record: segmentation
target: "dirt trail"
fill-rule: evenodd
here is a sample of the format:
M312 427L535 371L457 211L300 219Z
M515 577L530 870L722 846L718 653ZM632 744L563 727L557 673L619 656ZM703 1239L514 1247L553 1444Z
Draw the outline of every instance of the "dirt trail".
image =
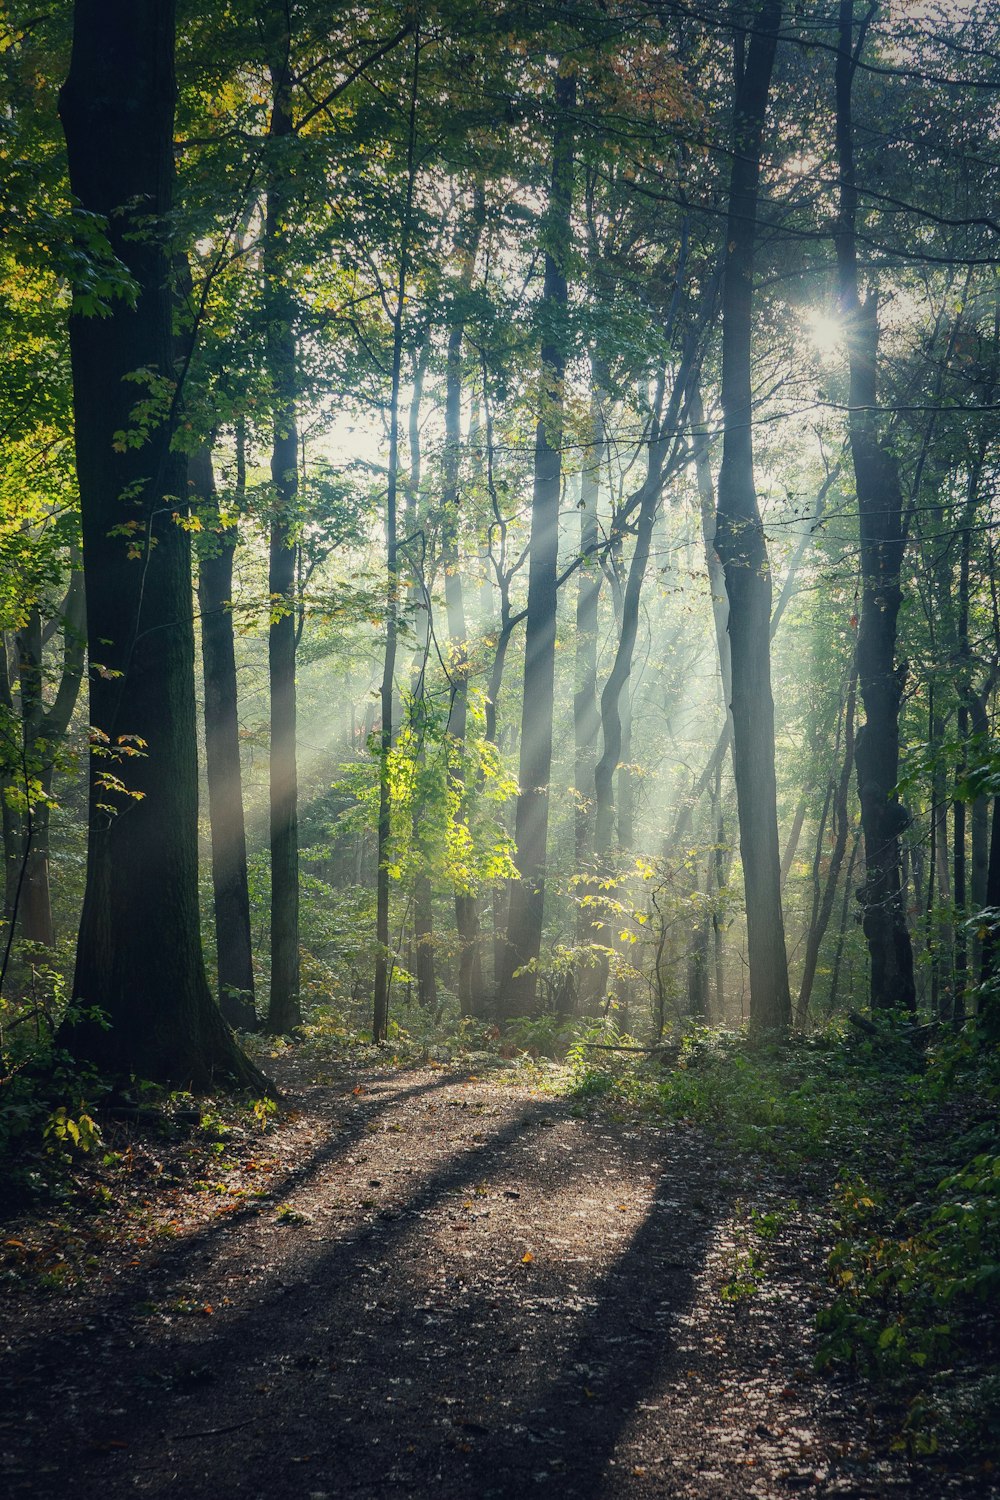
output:
M816 1248L806 1226L790 1221L770 1247L770 1271L757 1295L726 1304L718 1293L741 1263L740 1205L765 1190L690 1128L641 1129L576 1118L567 1102L448 1069L346 1076L297 1087L297 1113L277 1130L283 1166L267 1178L266 1196L206 1207L204 1193L185 1197L175 1235L109 1261L100 1284L66 1298L11 1298L0 1363L0 1487L11 1495L116 1500L123 1496L275 1497L424 1496L460 1500L536 1494L592 1500L747 1496L928 1494L902 1464L879 1465L865 1452L866 1429L847 1392L810 1374ZM260 1166L247 1150L244 1181Z

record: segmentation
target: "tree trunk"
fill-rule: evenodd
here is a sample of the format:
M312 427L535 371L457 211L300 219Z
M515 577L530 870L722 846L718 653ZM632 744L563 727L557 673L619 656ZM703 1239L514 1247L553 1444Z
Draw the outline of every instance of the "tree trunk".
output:
M17 634L23 764L31 781L37 783L40 795L30 798L21 820L21 843L24 871L17 916L21 939L48 947L56 945L52 918L48 854L49 806L55 746L46 734L43 688L43 637L41 613L34 604L29 610L24 626Z
M542 936L552 741L557 593L558 522L561 481L561 452L566 354L560 322L567 304L566 259L570 245L573 172L573 128L571 116L576 100L575 77L557 75L549 218L541 317L546 330L541 347L540 405L535 442L518 797L514 822L520 880L512 887L506 946L498 990L499 1014L509 1016L534 1010L536 985L534 971L523 971L538 960Z
M16 653L10 649L9 635L0 632L0 707L6 715L10 726L10 734L4 736L5 748L2 757L2 783L0 787L0 807L2 814L4 873L4 922L9 924L15 921L19 890L22 886L23 832L14 801L20 794L23 779L17 751L16 716L13 693L13 683L17 675Z
M469 650L464 591L459 543L462 365L462 350L466 310L464 303L472 284L481 233L485 220L485 201L481 185L476 184L472 226L461 252L461 268L457 293L460 300L452 318L447 347L446 370L445 435L441 513L441 559L445 574L445 595L449 642L449 674L452 686L448 731L457 748L457 759L450 768L451 787L458 800L457 818L467 822L467 795L463 765L468 717ZM472 888L458 883L454 892L459 954L458 997L462 1016L477 1015L483 1008L483 986L478 896Z
M847 869L840 913L837 941L832 969L828 1008L829 1014L834 1011L838 995L841 970L848 929L853 880L855 867L862 840L862 832L860 827L855 834Z
M853 79L864 38L864 27L855 49L853 33L853 0L840 0L836 85L836 134L840 181L840 201L835 235L840 303L846 321L850 375L849 428L859 514L862 593L857 649L858 674L866 721L857 732L855 756L865 849L866 876L861 898L864 930L871 962L871 1002L874 1009L915 1009L913 957L902 892L900 837L909 817L896 796L899 760L899 714L907 666L896 663L897 620L901 601L900 573L905 549L901 488L896 458L880 435L877 409L878 298L873 287L862 303L859 293L856 229L858 194L855 180L851 94Z
M241 774L235 646L231 607L234 555L239 536L236 526L218 531L213 552L203 552L198 567L198 595L201 627L207 783L212 846L212 872L217 955L219 1007L230 1025L243 1030L256 1030L246 843ZM211 452L207 444L190 459L189 472L194 493L202 502L217 502Z
M754 481L751 363L753 268L762 140L782 6L779 0L761 0L744 68L738 69L723 300L722 402L724 417L723 459L719 476L716 547L725 569L733 682L732 712L734 764L746 900L751 1028L756 1031L783 1031L790 1022L790 1000L781 903L774 753L774 719L770 675L771 574Z
M974 797L971 810L971 853L970 894L973 912L979 912L987 903L987 892L989 849L989 805L987 795L980 793ZM988 743L989 727L987 705L991 684L987 684L982 693L974 694L970 711L973 737L981 747ZM973 935L972 958L974 983L981 977L982 941L977 928Z
M298 831L297 827L295 537L298 472L297 387L294 309L285 258L289 221L287 159L281 150L294 134L291 99L290 38L286 28L269 67L273 98L268 142L275 154L269 170L263 254L267 327L267 360L272 389L271 507L268 580L270 607L268 658L270 705L269 803L271 871L271 977L266 1029L272 1035L288 1034L300 1024Z
M576 610L574 716L575 778L574 848L576 873L581 876L590 862L594 798L594 749L600 725L597 697L598 610L603 575L596 556L599 538L597 509L606 440L602 404L601 374L592 360L590 415L591 446L581 477L580 524L580 556L586 559L578 571ZM585 943L590 937L590 917L587 907L578 908L577 940Z
M856 668L852 670L845 707L844 758L833 801L834 847L821 900L814 909L807 938L803 973L797 1005L796 1022L800 1028L805 1025L814 982L820 948L832 915L840 873L846 851L849 833L849 815L848 802L855 747L854 725L857 675Z
M792 821L779 869L779 888L783 891L795 859L812 789L810 785L801 795Z
M175 520L185 492L184 458L171 450L173 404L138 447L118 443L115 434L134 427L135 371L150 371L169 384L173 379L169 261L162 226L170 220L172 183L174 8L170 0L76 0L70 74L59 101L67 142L72 190L85 211L104 217L111 249L128 269L136 288L135 301L115 300L104 317L71 316L70 334L91 669L91 754L87 876L73 985L74 1019L62 1027L62 1039L75 1055L111 1073L204 1088L223 1078L261 1090L267 1082L239 1051L208 990L199 935L194 647L189 536ZM89 1012L98 1007L108 1028Z
M79 694L85 659L85 609L83 579L77 552L73 551L70 583L60 611L63 637L62 667L54 701L46 709L43 696L45 631L39 606L32 605L15 639L20 703L20 777L15 777L13 787L19 805L27 803L22 812L9 808L12 838L9 908L13 916L15 903L18 929L22 940L52 948L57 943L52 911L49 865L50 801L57 751L68 729ZM13 715L8 678L5 700Z
M416 978L418 1003L425 1012L433 1014L437 1006L433 889L426 854L420 805L414 807L410 833L419 856L413 891L413 969ZM411 716L420 714L420 722L415 725L419 738L418 763L422 767L426 761L423 727L424 692L426 668L430 642L431 617L430 596L422 559L419 567L414 565L408 590L414 611L416 643L411 674ZM420 418L424 380L431 348L428 335L415 359L408 425L409 469L406 481L406 528L408 535L416 536L420 528L419 495L422 477L422 456Z
M704 549L727 726L731 732L732 673L731 653L728 630L729 608L724 569L716 548L716 498L709 451L709 436L700 389L696 384L691 401L691 417L695 467Z
M416 126L420 55L420 31L415 26L409 104L405 201L401 225L390 379L390 419L386 509L386 635L380 696L381 712L377 843L376 906L376 955L373 991L373 1040L377 1045L387 1039L392 960L390 945L390 886L391 792L389 776L389 760L393 738L393 694L398 637L399 573L397 522L397 500L399 480L400 391L404 312L409 270L409 249L412 207L416 173Z

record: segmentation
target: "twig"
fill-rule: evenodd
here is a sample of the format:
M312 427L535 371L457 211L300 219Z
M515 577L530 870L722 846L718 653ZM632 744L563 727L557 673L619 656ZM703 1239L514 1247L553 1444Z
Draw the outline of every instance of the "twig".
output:
M168 1441L179 1441L224 1435L251 1425L255 1418L250 1418L239 1422L225 1426L172 1435L168 1439Z

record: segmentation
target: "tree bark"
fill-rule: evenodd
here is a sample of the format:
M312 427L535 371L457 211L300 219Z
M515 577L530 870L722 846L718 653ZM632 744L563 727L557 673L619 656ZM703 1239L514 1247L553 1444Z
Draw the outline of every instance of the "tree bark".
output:
M71 316L70 334L91 669L91 753L87 875L72 992L75 1010L61 1037L74 1054L111 1073L204 1088L223 1078L262 1090L267 1082L239 1050L208 990L199 936L194 646L189 536L177 522L186 490L184 459L171 449L174 409L169 263L163 230L171 212L172 176L174 9L171 0L76 0L70 73L60 99L73 192L86 212L103 216L111 249L128 270L136 288L134 302L117 299L102 317ZM134 430L135 372L151 372L165 406L140 444L120 443L115 434Z
M233 569L238 530L234 527L218 530L213 551L201 554L198 570L198 594L201 630L207 782L212 848L212 867L219 1006L229 1025L244 1030L256 1030L246 842L241 773L235 645L232 613ZM189 461L189 477L196 498L213 506L217 501L211 451L206 444Z
M411 834L418 858L413 890L413 969L416 978L418 1003L427 1013L434 1013L437 1005L433 889L427 861L424 857L425 848L420 806L413 810ZM412 566L408 591L414 612L416 641L412 669L411 694L411 717L420 714L418 764L423 766L426 760L422 728L425 676L430 640L431 618L430 597L422 557L421 564ZM406 528L408 535L415 536L420 531L419 498L422 475L422 455L420 417L424 381L430 350L429 334L414 361L413 382L408 421L409 470L406 480Z
M850 375L849 428L859 513L862 592L857 649L858 675L866 719L856 736L856 761L867 872L861 898L863 924L871 963L871 1001L873 1008L914 1010L916 1004L912 948L902 893L900 835L909 818L896 795L899 761L899 714L907 666L896 662L897 619L901 603L900 573L905 549L901 488L896 458L880 434L877 410L878 297L874 288L860 301L856 228L858 197L854 166L852 84L866 28L865 24L855 48L853 0L840 0L838 53L836 63L836 138L840 180L840 200L835 235L840 303L846 321Z
M590 862L594 808L594 749L600 727L597 694L598 609L603 576L596 557L599 537L597 508L606 442L602 403L601 373L592 360L590 415L591 446L581 476L580 525L580 555L588 560L578 571L576 610L574 718L575 782L574 846L576 874L582 874ZM586 907L578 908L577 938L585 943L590 935L590 916Z
M392 808L389 775L389 760L393 738L393 693L398 640L399 572L397 521L397 500L399 480L399 428L404 309L408 278L411 218L416 172L416 126L420 56L420 33L414 28L407 145L407 176L400 234L399 259L390 379L390 421L386 508L386 636L380 697L382 722L380 732L376 897L376 956L373 992L373 1041L380 1044L387 1038L392 959L390 944L390 886L389 853Z
M270 906L271 976L266 1028L272 1036L290 1033L300 1024L298 830L297 826L296 623L296 509L298 485L297 375L293 301L288 283L285 253L289 222L287 159L283 147L294 135L291 96L291 39L285 28L269 65L273 97L268 142L273 154L269 170L264 236L264 268L267 360L272 389L271 506L268 579L270 606L268 661L270 704L269 810L270 822L271 888Z
M458 759L449 772L452 788L458 799L458 819L467 822L468 810L463 763L468 720L469 649L464 591L459 544L462 365L462 350L466 312L464 302L471 288L482 229L485 221L485 201L481 184L476 184L472 223L464 245L460 247L461 265L457 294L460 301L453 312L447 345L446 368L445 433L441 514L441 557L445 575L445 596L449 643L449 671L452 697L447 731L454 742ZM462 1016L479 1015L484 1003L478 895L472 888L459 882L455 889L455 906L459 953L458 997Z
M538 961L542 937L552 740L557 590L558 519L561 482L561 450L566 356L560 323L567 303L566 257L570 246L573 173L573 126L571 117L576 97L575 76L556 76L554 92L556 115L554 127L548 233L541 315L545 330L541 350L540 406L535 441L518 798L515 819L515 836L520 880L513 885L505 949L498 990L498 1012L505 1017L533 1011L537 986L530 965Z
M849 815L848 802L855 747L854 720L855 716L857 675L856 667L852 670L845 706L844 757L833 800L834 845L822 897L814 908L807 939L804 965L796 1011L796 1022L800 1028L805 1025L814 982L820 948L832 915L840 873L847 847L849 832Z
M725 570L733 680L732 712L734 764L746 900L751 1028L757 1032L787 1030L791 1010L781 904L774 753L774 719L770 675L771 574L754 481L751 364L753 268L762 143L771 78L782 11L780 0L761 0L744 67L738 68L723 299L722 403L724 416L723 458L719 477L715 544Z

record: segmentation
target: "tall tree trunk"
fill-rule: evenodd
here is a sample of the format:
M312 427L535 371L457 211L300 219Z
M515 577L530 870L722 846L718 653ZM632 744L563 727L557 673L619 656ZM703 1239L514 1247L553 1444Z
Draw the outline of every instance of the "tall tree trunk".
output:
M399 478L400 389L404 315L409 269L411 218L416 172L416 128L421 40L418 26L414 27L412 48L413 54L409 103L407 149L407 176L400 234L399 259L390 379L390 419L386 511L386 635L380 698L382 719L380 733L376 895L376 955L373 991L373 1042L380 1043L387 1039L392 960L390 945L390 884L391 794L389 764L393 738L393 696L398 637L399 591L399 568L397 522L397 501Z
M273 155L269 173L264 238L264 271L267 326L267 360L272 389L273 423L270 467L272 488L268 578L270 605L268 652L270 707L269 799L271 872L271 982L266 1028L271 1035L287 1034L300 1025L298 829L297 825L296 642L296 515L298 484L297 376L293 302L285 257L289 224L287 144L294 136L291 95L291 40L285 24L269 66L272 90L269 142Z
M944 961L948 951L947 916L942 917L940 906L936 899L941 881L942 852L947 846L947 805L945 791L945 769L937 756L932 767L931 780L930 832L926 899L924 914L925 942L929 963L929 1005L932 1016L937 1019L941 1011L941 986ZM928 693L928 743L933 746L942 745L944 737L944 720L936 710L934 685L932 681Z
M256 1030L246 843L241 774L235 646L232 612L233 568L239 529L232 527L218 530L213 551L203 551L198 568L198 596L201 628L207 785L212 847L212 873L217 956L219 1006L228 1024L243 1030ZM217 500L211 450L206 444L189 460L189 477L197 499L215 507ZM242 469L242 454L238 452L238 464Z
M574 845L576 874L582 874L590 862L594 799L594 750L600 725L597 697L598 610L603 575L596 556L599 538L597 510L602 469L606 448L602 383L603 373L592 359L590 415L590 447L581 477L580 524L580 556L586 559L578 571L576 609L574 719L575 783ZM577 939L585 943L590 935L590 915L583 905L578 912Z
M419 851L413 891L413 967L417 983L418 1004L429 1014L437 1008L437 984L435 952L433 888L427 861L424 857L424 839L420 806L413 810L411 834L415 848ZM431 616L430 596L423 557L419 565L414 565L408 590L415 615L416 644L413 659L411 689L411 715L420 716L415 728L419 737L418 761L421 766L426 761L423 728L425 674L430 642ZM430 350L429 335L424 341L414 361L413 390L408 422L409 469L406 481L406 527L408 535L415 536L420 531L419 495L422 478L422 453L420 419L424 381Z
M989 850L989 805L987 795L980 793L973 798L971 813L971 850L970 895L973 913L980 911L986 904ZM987 683L982 692L973 694L970 710L972 733L975 741L981 746L987 745L989 730L987 705L992 683ZM982 941L977 928L973 936L972 958L974 983L981 977Z
M467 298L472 284L481 233L485 220L485 200L481 184L476 184L472 223L461 252L457 307L453 313L447 347L446 368L445 435L441 513L441 559L445 574L445 595L449 642L449 673L451 684L451 705L447 730L455 743L457 758L450 771L451 787L458 800L458 819L468 821L467 795L463 765L468 718L468 679L470 666L464 589L459 544L462 366L462 354ZM454 892L459 954L458 997L462 1016L479 1015L483 1005L483 986L478 895L470 886L458 883Z
M591 357L590 446L581 476L579 555L585 560L579 567L576 604L574 711L574 872L577 879L576 940L580 946L607 939L595 917L594 901L600 889L593 870L594 777L600 718L597 696L599 605L604 573L596 556L599 542L598 508L601 472L607 452L603 405L606 371ZM583 958L577 977L577 1004L585 1015L601 992L606 976L606 964Z
M779 0L761 0L744 65L738 67L723 299L722 403L724 416L723 458L719 476L716 547L725 569L733 682L732 712L734 764L746 902L751 1026L755 1031L787 1030L791 1013L781 900L774 752L774 718L770 676L771 573L754 482L751 363L753 270L762 140L782 6Z
M858 729L855 754L865 851L866 876L862 896L863 925L871 962L871 1002L874 1009L914 1009L916 1003L912 949L902 893L900 835L909 818L896 795L899 760L899 713L907 666L896 662L897 621L901 600L900 574L905 548L901 488L896 458L880 434L877 411L878 297L873 287L861 302L857 255L857 187L855 177L851 89L867 26L864 22L855 46L853 0L840 0L838 49L836 65L836 138L840 180L840 200L835 235L840 303L846 321L850 375L849 428L859 514L862 593L857 649L858 672L866 722Z
M558 519L561 482L561 453L566 355L561 322L567 302L566 261L570 245L573 174L573 113L576 97L576 77L557 74L554 87L555 117L547 243L541 316L545 330L541 350L540 406L535 442L518 797L514 824L520 880L512 887L506 946L498 990L498 1011L506 1017L534 1010L536 979L529 966L538 961L542 936L552 744L557 588Z
M112 251L128 269L137 290L134 305L121 298L101 317L71 316L70 336L91 674L92 738L87 876L72 992L75 1016L61 1030L71 1052L114 1074L202 1087L224 1078L261 1089L267 1082L238 1049L208 990L199 936L194 644L189 536L174 520L185 485L184 459L171 449L174 411L165 414L139 447L118 443L115 434L133 427L136 371L152 371L165 383L173 380L169 262L162 226L170 222L173 171L174 7L170 0L76 0L70 73L60 99L73 193L86 212L103 216ZM98 1006L108 1026L87 1011Z

